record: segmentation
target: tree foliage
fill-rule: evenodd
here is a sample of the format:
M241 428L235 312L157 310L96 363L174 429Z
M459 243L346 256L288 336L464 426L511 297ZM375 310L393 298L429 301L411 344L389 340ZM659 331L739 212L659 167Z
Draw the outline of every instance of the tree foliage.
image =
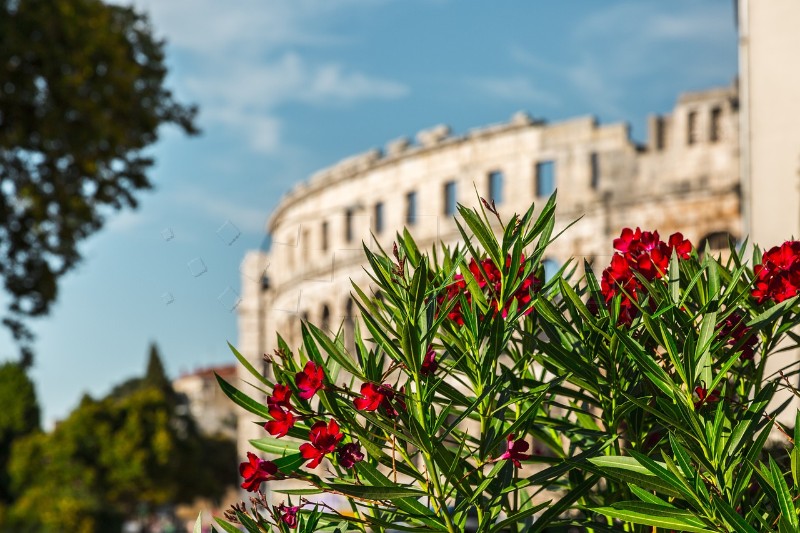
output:
M10 502L9 483L7 472L7 465L12 444L17 439L38 429L40 422L40 412L33 384L25 371L19 364L11 363L5 363L0 368L0 424L0 505Z
M152 187L146 172L153 162L142 151L156 141L161 124L175 123L187 133L197 133L193 121L197 109L179 104L163 85L167 71L164 63L163 42L154 38L147 18L130 7L103 4L102 0L0 0L0 273L11 300L4 322L22 343L23 355L30 356L30 333L23 323L24 318L46 314L57 297L57 280L81 260L78 244L101 227L110 211L137 206L136 192Z
M118 531L124 519L133 516L139 509L189 502L198 497L218 499L235 480L235 446L233 442L202 436L190 415L177 413L173 394L140 378L139 384L124 394L120 393L98 400L86 396L78 407L50 433L37 433L14 443L9 467L14 503L9 507L6 527L11 531L104 533Z

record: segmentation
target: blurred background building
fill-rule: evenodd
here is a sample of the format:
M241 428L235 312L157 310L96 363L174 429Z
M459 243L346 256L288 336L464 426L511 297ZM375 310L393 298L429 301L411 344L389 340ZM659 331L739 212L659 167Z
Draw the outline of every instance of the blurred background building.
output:
M192 372L184 374L172 381L173 390L184 398L183 403L198 425L201 432L210 436L216 435L236 439L237 418L236 405L231 402L219 387L216 377L218 375L227 381L232 381L236 376L236 365L226 365L214 367L202 368Z

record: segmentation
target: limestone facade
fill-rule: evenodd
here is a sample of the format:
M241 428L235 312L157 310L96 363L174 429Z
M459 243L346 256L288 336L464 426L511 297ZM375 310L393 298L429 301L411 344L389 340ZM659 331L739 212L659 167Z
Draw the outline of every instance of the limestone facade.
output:
M276 331L296 347L302 318L334 330L351 327L354 313L350 299L351 281L366 289L369 285L361 242L389 250L397 232L406 226L421 248L429 249L439 242L452 243L460 240L454 216L456 202L469 206L478 204L478 195L494 200L503 219L527 210L532 203L543 206L551 191L558 188L557 232L576 221L549 249L548 267L555 268L570 258L587 258L599 272L610 261L613 240L624 226L657 229L664 237L679 230L696 245L708 240L712 247L727 249L728 239L742 238L740 179L738 89L734 86L681 95L671 114L649 118L647 143L640 145L631 140L626 123L601 125L590 116L549 124L519 112L507 122L453 135L445 125L417 133L416 142L403 138L388 143L384 150L372 150L344 160L311 176L309 180L294 187L281 201L267 223L272 242L269 252L248 252L242 266L242 301L239 307L239 350L258 367L263 364L262 354L273 352ZM246 440L264 435L249 420L239 424L240 446L249 450Z

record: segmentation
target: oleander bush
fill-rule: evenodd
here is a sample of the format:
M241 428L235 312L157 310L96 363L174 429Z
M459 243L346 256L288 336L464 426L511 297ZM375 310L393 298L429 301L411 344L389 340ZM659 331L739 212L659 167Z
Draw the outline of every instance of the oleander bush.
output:
M301 346L289 346L280 336L265 377L234 349L235 356L253 374L250 396L220 379L220 385L232 400L252 413L265 432L241 466L242 488L254 493L250 501L234 506L218 524L224 531L424 531L535 532L540 531L721 532L798 531L800 453L792 446L799 435L775 420L787 405L797 373L791 351L797 344L800 243L794 241L753 256L753 269L733 244L725 259L693 246L678 233L663 240L657 232L626 229L613 243L613 259L597 276L591 264L569 262L547 280L542 262L554 237L555 196L543 206L504 222L487 201L478 209L458 208L463 245L422 252L407 232L398 236L391 253L364 248L373 288L352 286L360 314L352 340L303 322ZM331 504L333 494L347 506Z

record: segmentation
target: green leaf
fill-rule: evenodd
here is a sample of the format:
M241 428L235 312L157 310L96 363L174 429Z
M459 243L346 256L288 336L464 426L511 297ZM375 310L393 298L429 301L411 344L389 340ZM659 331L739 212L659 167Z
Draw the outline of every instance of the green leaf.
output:
M283 456L288 452L295 452L299 451L299 445L297 442L286 439L279 439L272 437L264 437L260 439L249 440L249 442L254 448L267 453Z
M496 533L504 531L506 527L515 524L520 524L524 522L524 520L532 516L541 510L549 506L552 500L547 501L512 514L505 519L492 526L491 533Z
M794 445L790 453L791 463L791 470L793 482L795 486L800 485L798 482L798 474L800 471L800 408L797 413L794 431Z
M664 392L671 400L675 400L675 386L662 367L656 364L652 356L644 350L642 346L630 336L629 332L619 329L615 329L615 335L626 348L642 372L649 380L654 385Z
M363 374L362 370L355 365L350 357L344 351L341 346L334 342L320 329L311 323L303 324L303 334L305 335L309 332L326 353L335 361L351 374L364 380Z
M215 373L216 378L223 392L235 403L246 410L265 419L271 418L268 411L267 407L249 397L227 382L217 374Z
M193 533L202 533L202 513L201 511L198 515L198 516L193 529Z
M236 358L248 371L255 377L265 385L272 388L273 384L269 380L265 378L262 373L257 370L229 341L228 344L229 348Z
M284 494L289 495L301 495L299 496L314 495L324 493L323 489L316 488L296 489L284 489L273 487L269 488L272 492Z
M415 518L435 531L447 531L446 527L438 521L438 517L429 508L413 498L400 498L392 501L396 506L410 517ZM389 487L395 486L395 484L368 462L364 461L356 466L357 471L363 478L374 486Z
M218 524L225 532L230 533L241 533L241 530L237 528L231 524L219 518L214 518Z
M677 509L668 509L661 505L633 501L616 503L611 507L605 507L593 508L592 510L605 516L622 520L636 524L676 530L692 533L714 533L713 529L708 529L705 523L690 512Z
M720 498L717 498L713 501L716 508L720 513L727 524L734 531L738 533L758 533L758 531L749 525L742 516L737 513L726 501Z
M770 456L769 460L770 466L770 472L774 488L777 494L779 507L780 507L782 519L786 519L794 532L798 531L798 518L794 506L792 497L783 474L775 461Z
M624 482L629 483L670 496L679 497L683 495L680 485L670 481L665 481L653 473L644 466L638 462L635 458L626 456L605 456L589 459L589 462L595 465L602 471L610 476L620 480Z
M569 508L575 502L584 497L601 478L599 475L593 475L581 483L574 487L568 492L560 497L558 501L540 516L534 523L527 533L538 533L545 530L554 520Z
M669 284L670 296L673 303L678 303L680 296L680 273L679 260L676 251L673 251L670 261L668 272L669 276Z
M716 325L717 312L712 312L704 315L701 324L699 337L695 349L695 364L694 373L695 379L700 378L706 385L711 381L710 372L710 348L711 344L714 339L714 333Z
M301 467L306 460L302 456L300 453L296 453L277 459L273 461L278 467L281 472L287 475L291 475Z
M428 495L426 493L410 487L405 487L397 485L393 486L379 486L355 485L338 483L328 484L329 488L345 495L363 499L376 501L387 500L392 500L404 498L417 498Z

